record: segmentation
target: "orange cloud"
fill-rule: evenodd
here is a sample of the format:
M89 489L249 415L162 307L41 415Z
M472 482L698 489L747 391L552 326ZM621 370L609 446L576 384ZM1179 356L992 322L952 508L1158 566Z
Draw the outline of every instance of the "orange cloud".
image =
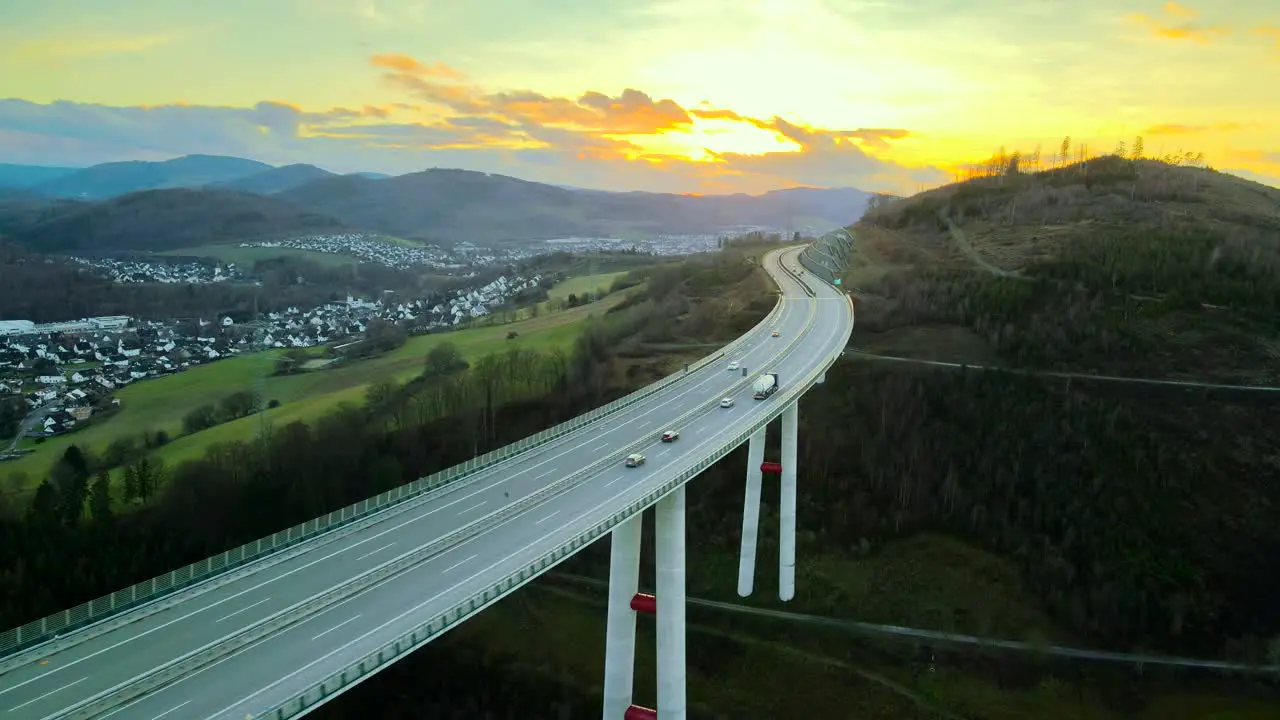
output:
M1208 132L1232 132L1242 128L1238 123L1219 123L1214 125L1159 124L1146 128L1142 131L1142 135L1175 135L1194 134Z
M424 65L412 57L398 53L374 54L370 61L374 66L385 68L397 72L422 77L435 77L456 80L465 79L465 74L438 62L431 66Z
M1280 27L1274 26L1263 26L1254 29L1252 33L1274 39L1276 48L1280 50Z
M1254 149L1233 149L1225 152L1223 157L1227 160L1242 164L1253 169L1262 168L1273 170L1280 170L1280 152L1274 151Z
M1154 36L1164 39L1196 42L1202 44L1209 44L1216 37L1229 34L1229 29L1217 26L1201 26L1188 22L1177 24L1171 24L1143 13L1132 13L1125 16L1128 21L1143 27ZM1197 17L1198 12L1175 2L1166 2L1163 8L1164 14L1186 20Z
M689 115L680 105L669 99L655 100L645 93L628 88L615 98L596 91L589 91L576 99L548 96L532 91L485 93L480 88L425 79L418 69L427 66L408 56L374 55L371 64L386 70L385 79L429 103L460 113L497 118L532 125L567 126L583 131L614 135L634 135L653 134L689 125L692 121Z
M886 140L907 138L911 133L905 129L883 128L861 128L853 130L832 130L800 126L776 117L770 120L765 120L741 115L733 110L714 109L696 109L688 111L695 117L711 120L729 120L751 124L761 129L772 131L793 142L802 149L823 145L838 144L843 141L856 141L864 147L880 150L889 150L890 146Z
M628 88L616 96L590 89L576 98L550 96L530 90L491 92L469 83L428 76L420 70L427 65L407 55L372 55L371 64L383 71L384 80L437 109L443 122L456 130L468 127L474 138L485 127L484 142L499 147L561 152L580 160L616 162L668 172L678 168L706 167L700 184L708 189L711 182L740 186L745 182L764 182L764 176L784 177L793 185L855 184L838 178L860 175L877 184L889 184L909 175L911 184L929 183L946 178L938 168L909 168L868 154L891 150L890 141L910 137L909 130L893 128L830 129L806 126L779 118L762 119L702 103L703 107L687 109L672 99L656 99L638 89ZM404 132L434 144L435 131L405 128ZM719 150L699 146L699 142L716 144ZM361 138L372 132L361 125Z
M819 128L779 117L757 118L704 103L694 110L630 87L615 94L591 89L571 97L520 89L497 92L481 87L442 63L426 63L404 54L383 52L366 60L398 94L382 104L309 110L286 100L263 101L244 108L169 103L150 107L118 107L70 102L44 104L0 98L0 157L78 163L197 154L245 156L279 164L306 162L341 171L410 172L428 167L455 167L514 175L537 181L614 190L640 189L665 192L757 192L796 186L851 187L898 192L947 180L937 167L909 167L884 156L894 141L911 136L905 128Z

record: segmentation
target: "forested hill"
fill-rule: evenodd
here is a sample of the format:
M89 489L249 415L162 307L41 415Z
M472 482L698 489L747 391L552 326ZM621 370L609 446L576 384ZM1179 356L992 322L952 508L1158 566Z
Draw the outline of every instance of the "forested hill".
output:
M0 171L0 231L20 236L35 250L82 249L90 245L105 250L143 250L187 247L196 244L246 239L249 233L301 233L328 226L318 216L335 219L344 226L400 237L451 242L491 243L571 237L617 237L636 240L663 234L734 234L747 227L789 229L815 235L851 223L861 215L870 194L853 188L794 188L755 195L695 195L574 189L474 171L435 169L393 177L364 173L338 175L309 164L275 167L239 158L191 156L162 162L111 163L83 169L7 166ZM96 203L101 219L107 236L82 242L68 237L67 226L47 223L71 202ZM191 221L183 235L171 232L174 218ZM257 201L235 197L230 190L256 193ZM129 240L128 235L147 235L146 240ZM119 211L127 198L128 212Z
M1273 421L1280 393L1196 387L1195 382L1280 387L1280 190L1180 162L1105 156L1038 170L1012 161L995 163L985 176L899 200L878 201L855 228L854 260L844 279L859 301L857 348L861 353L1018 369L1020 376L865 359L848 371L859 390L840 400L855 417L871 414L876 422L857 431L856 462L832 471L848 475L850 497L864 497L846 511L887 533L934 528L963 536L1020 561L1026 580L1073 630L1111 647L1165 646L1199 654L1262 658L1261 647L1280 633L1280 515L1280 430ZM1090 374L1187 382L1189 388L1088 380ZM1074 380L1040 374L1040 370L1078 373Z
M329 213L349 224L405 237L424 233L444 240L485 242L576 236L627 236L669 233L713 233L731 226L760 225L782 228L811 226L817 233L853 222L862 212L869 194L855 189L796 188L758 195L717 195L697 196L638 192L620 193L568 189L496 175L468 171L438 169L381 180L347 176L325 178L282 192L280 196L312 209Z
M22 209L23 218L9 224L12 239L32 249L49 253L89 253L127 250L158 251L273 236L342 231L347 227L335 218L300 207L278 198L231 190L213 190L170 189L145 191L97 203L64 203L60 205L27 204L15 207L14 213Z

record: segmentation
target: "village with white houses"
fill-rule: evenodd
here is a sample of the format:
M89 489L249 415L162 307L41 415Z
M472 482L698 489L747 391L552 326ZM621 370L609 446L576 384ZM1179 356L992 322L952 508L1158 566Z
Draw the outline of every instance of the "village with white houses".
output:
M105 258L88 258L71 256L67 259L76 264L93 269L100 275L117 283L157 283L168 284L179 283L202 284L237 281L241 282L247 279L233 263L211 265L193 262L179 262L171 263Z
M374 235L355 233L350 234L297 237L292 239L241 243L240 247L282 247L315 252L342 254L400 269L423 266L445 271L457 271L472 267L514 263L540 255L556 252L592 253L609 252L640 252L662 256L678 256L714 251L725 234L660 234L640 242L608 237L572 237L537 240L513 241L498 247L479 246L468 242L458 243L446 249L437 245L411 246L388 242ZM779 232L775 229L761 226L737 226L726 230L727 235L743 235L753 232Z
M390 241L380 236L362 233L332 234L238 243L241 248L282 248L349 256L361 262L375 263L402 270L426 267L445 275L468 277L475 275L475 268L504 264L513 264L540 255L556 252L591 253L614 252L640 252L661 256L688 255L715 250L722 235L710 234L684 235L658 235L641 243L616 238L574 237L529 241L502 247L483 247L464 241L446 249L437 245L413 246ZM89 268L116 283L179 283L202 284L228 282L253 282L253 278L234 263L205 263L181 261L106 258L68 257L72 262ZM732 229L732 234L744 234L755 231L774 232L770 228L741 226Z
M313 308L268 312L251 322L238 323L229 317L149 322L118 315L41 324L25 320L0 320L0 396L21 397L29 411L21 430L26 437L50 437L77 430L97 412L120 403L113 393L124 386L249 352L271 348L345 347L360 337L375 318L399 324L414 334L446 330L487 315L544 281L539 274L523 277L509 273L487 283L425 299L401 300L386 296L371 300L352 297ZM639 244L618 239L577 237L531 241L495 249L462 242L447 249L435 245L417 246L393 242L375 235L355 233L240 243L241 247L285 248L342 254L400 269L425 266L458 278L474 278L481 267L512 263L553 252L583 253L628 251L659 255L685 255L715 250L720 238L716 235L663 235ZM254 282L233 264L177 261L72 257L71 261L94 269L117 283L191 283ZM0 447L0 460L10 457Z
M503 275L481 286L455 291L428 300L366 300L351 297L310 309L291 307L281 312L264 313L255 323L236 323L229 317L167 322L141 321L123 316L98 317L66 322L38 324L25 320L0 320L0 395L21 395L30 412L24 427L27 437L50 437L75 430L97 412L119 402L112 393L129 384L186 370L194 366L266 348L311 348L360 336L375 318L400 324L416 334L449 329L490 314L520 293L538 287L544 278L536 273L526 277Z
M397 269L424 267L445 271L458 271L473 267L516 262L533 257L536 253L515 249L482 248L471 243L460 243L448 249L436 245L414 246L389 241L379 236L362 233L307 236L285 239L239 243L240 248L286 248L351 256L363 262L377 263Z

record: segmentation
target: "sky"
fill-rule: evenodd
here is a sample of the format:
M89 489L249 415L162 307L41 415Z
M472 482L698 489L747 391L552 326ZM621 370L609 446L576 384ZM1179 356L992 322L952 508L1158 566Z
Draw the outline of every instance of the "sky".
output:
M1280 4L1272 0L1220 0L1189 3L1099 0L368 0L4 0L0 7L0 162L77 167L120 160L159 160L195 153L233 155L276 164L311 163L335 172L407 173L432 167L464 168L577 187L693 193L759 192L794 186L845 187L906 194L947 182L966 164L1004 149L1054 153L1065 135L1102 153L1142 135L1146 155L1201 151L1210 166L1280 187Z

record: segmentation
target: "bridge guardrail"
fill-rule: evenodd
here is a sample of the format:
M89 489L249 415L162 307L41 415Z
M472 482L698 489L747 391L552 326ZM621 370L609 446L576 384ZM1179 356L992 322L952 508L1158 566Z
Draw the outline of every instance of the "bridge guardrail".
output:
M222 659L251 643L304 621L361 592L384 579L430 559L450 547L480 534L509 517L520 514L574 488L586 477L593 475L634 451L653 443L654 435L641 438L519 501L480 518L459 529L363 573L351 581L294 604L228 636L209 643L163 665L80 701L65 716L68 720L95 717ZM708 404L699 404L673 421L673 426L679 426L690 418L708 409ZM750 385L752 378L744 378L733 385L729 392L735 393ZM790 349L790 345L776 355Z
M654 395L726 355L770 322L781 310L783 303L781 295L770 313L749 331L718 350L691 364L687 372L678 372L605 405L516 442L467 461L271 535L79 605L0 633L0 673L18 653L59 638L62 634L88 627L165 598L334 530L371 517L399 504L437 490L571 433ZM54 643L54 649L81 641L83 636Z
M801 383L791 386L785 395L786 399L779 398L774 409L707 455L666 482L562 545L482 591L473 595L335 673L296 696L253 717L280 720L296 717L330 696L341 692L405 653L413 650L471 615L494 603L566 559L635 514L644 510L718 461L783 412L790 402L797 400L822 376L839 357L838 353L809 373Z

